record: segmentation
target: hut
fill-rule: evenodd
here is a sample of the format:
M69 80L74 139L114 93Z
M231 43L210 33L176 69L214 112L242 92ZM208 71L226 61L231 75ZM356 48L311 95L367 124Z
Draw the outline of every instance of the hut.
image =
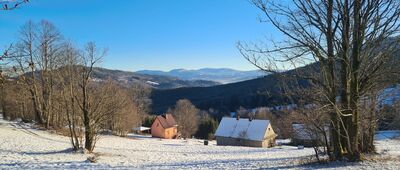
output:
M151 127L151 131L152 137L155 137L167 139L173 139L179 137L177 127L178 126L175 120L172 115L173 114L163 114L165 115L161 115L157 116L153 123Z
M275 145L275 139L277 136L272 128L269 120L265 120L238 118L233 118L223 117L216 131L215 136L217 141L217 145L243 146L256 147L271 147Z

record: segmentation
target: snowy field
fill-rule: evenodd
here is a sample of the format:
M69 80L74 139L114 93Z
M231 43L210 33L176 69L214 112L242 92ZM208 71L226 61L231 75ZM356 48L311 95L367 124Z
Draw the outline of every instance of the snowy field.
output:
M377 142L378 152L382 153L379 161L365 161L361 163L346 164L340 163L334 163L327 165L302 166L301 163L309 159L313 153L313 149L307 148L299 151L296 147L286 146L282 146L271 148L261 148L216 146L215 141L211 141L208 146L203 145L202 140L162 140L141 136L132 136L128 138L124 138L112 136L102 136L97 145L95 151L99 156L98 163L91 163L86 159L92 155L76 153L71 153L69 150L70 145L69 138L43 131L30 128L30 125L5 121L0 118L0 169L108 169L112 168L121 169L235 169L300 169L321 168L356 169L400 169L400 140L396 139L382 137Z

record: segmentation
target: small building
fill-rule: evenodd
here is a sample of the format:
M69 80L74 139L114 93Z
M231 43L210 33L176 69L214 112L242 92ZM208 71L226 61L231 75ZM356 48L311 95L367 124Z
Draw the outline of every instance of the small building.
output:
M217 145L243 146L258 147L271 147L275 145L275 139L277 136L272 128L271 124L270 124L269 120L263 120L253 119L253 120L245 118L233 118L223 117L216 131L215 136L217 141Z
M323 145L327 142L329 142L330 136L330 130L329 125L325 125L324 127L324 131L320 130L312 125L310 125L299 123L293 123L292 126L293 130L292 139L292 143L296 145L302 145L308 147L318 146Z
M174 139L178 137L178 133L177 126L178 126L175 120L172 115L173 114L163 114L165 115L161 115L157 116L153 123L151 127L151 131L152 137L155 137L167 139Z
M147 127L139 126L141 127L136 127L132 129L135 133L139 134L148 133L150 132L151 128Z

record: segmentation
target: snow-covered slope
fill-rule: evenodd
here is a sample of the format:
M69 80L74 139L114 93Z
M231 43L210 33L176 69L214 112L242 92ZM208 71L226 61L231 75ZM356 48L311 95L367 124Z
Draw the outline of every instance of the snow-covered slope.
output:
M70 146L68 138L47 132L31 128L29 124L22 124L14 122L3 121L0 117L0 169L108 169L112 168L129 169L240 169L273 168L304 169L311 168L306 166L300 166L299 161L307 159L313 153L313 149L309 148L299 150L295 147L287 146L283 146L271 148L259 148L224 146L216 146L215 142L211 140L210 145L205 146L201 140L191 139L187 141L181 140L162 140L141 136L131 136L128 138L124 138L112 136L102 136L97 145L95 152L100 155L97 163L88 163L87 158L92 155L77 153L71 153L69 149ZM386 140L378 141L378 151L381 152L382 150L395 156L400 155L399 140ZM392 161L388 163L378 162L380 163L358 163L353 166L338 166L339 169L364 168L397 168L400 164ZM319 168L331 168L328 166L323 166Z
M97 145L95 152L100 154L98 163L90 163L86 160L89 155L69 152L69 139L65 137L43 131L32 129L25 125L12 122L0 121L0 169L11 168L21 169L22 168L33 168L37 169L50 168L66 168L70 169L81 168L141 168L160 169L191 168L212 168L225 169L271 167L290 165L294 164L298 158L314 154L312 149L298 150L294 147L288 146L284 146L281 148L259 148L241 147L219 146L212 140L208 146L203 145L203 141L192 139L187 141L181 140L161 140L154 138L138 137L124 138L112 136L102 136Z

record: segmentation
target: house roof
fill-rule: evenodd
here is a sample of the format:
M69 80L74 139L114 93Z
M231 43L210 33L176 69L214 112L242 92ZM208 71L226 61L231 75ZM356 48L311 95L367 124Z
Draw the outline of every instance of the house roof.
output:
M163 115L160 115L155 118L158 119L160 123L163 128L168 128L172 127L177 126L177 124L175 120L172 115L173 114L167 114Z
M247 119L242 118L238 120L235 118L233 118L223 117L216 131L215 136L226 137L236 138L243 139L259 141L263 141L269 125L269 120L261 120L255 119L251 121Z

